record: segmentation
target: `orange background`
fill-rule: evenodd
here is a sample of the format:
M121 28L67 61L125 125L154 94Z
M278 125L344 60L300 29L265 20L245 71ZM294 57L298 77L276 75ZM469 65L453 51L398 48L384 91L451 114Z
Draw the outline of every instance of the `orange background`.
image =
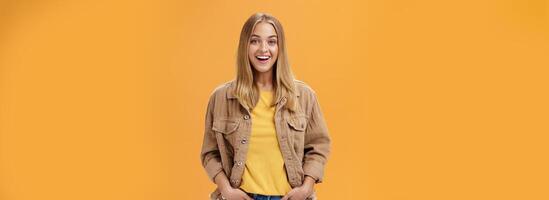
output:
M333 152L326 169L325 182L316 186L320 199L422 200L431 199L549 199L549 104L549 2L543 0L457 1L416 0L322 1L74 1L53 0L47 1L1 0L0 9L0 200L71 199L134 200L205 199L214 188L200 165L199 156L207 98L216 86L233 78L236 49L240 30L244 22L253 12L262 11L271 13L280 19L286 31L291 63L297 78L306 82L316 90L333 139Z

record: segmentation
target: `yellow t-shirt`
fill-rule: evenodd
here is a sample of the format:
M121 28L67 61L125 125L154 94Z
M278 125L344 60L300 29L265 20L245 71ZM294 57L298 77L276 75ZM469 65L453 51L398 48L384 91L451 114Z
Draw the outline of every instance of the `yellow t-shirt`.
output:
M245 168L242 179L242 184L240 188L249 193L253 193L267 195L284 195L291 190L284 167L284 162L281 151L279 146L274 122L275 106L269 106L273 98L273 92L269 91L260 91L260 97L256 106L252 111L251 115L252 121L252 127L249 147L245 164Z

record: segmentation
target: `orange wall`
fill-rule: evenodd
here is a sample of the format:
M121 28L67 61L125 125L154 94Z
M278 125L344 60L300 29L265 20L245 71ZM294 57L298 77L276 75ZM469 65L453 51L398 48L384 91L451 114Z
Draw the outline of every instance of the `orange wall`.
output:
M542 0L463 1L393 0L346 1L161 1L35 1L1 0L0 9L0 200L72 199L133 200L204 199L213 188L200 164L199 156L207 98L215 86L233 78L237 41L242 23L255 11L267 11L282 20L287 36L291 63L297 78L309 83L317 92L333 139L333 153L327 167L325 182L316 186L321 199L419 200L484 199L549 199L548 143L549 123L549 2Z

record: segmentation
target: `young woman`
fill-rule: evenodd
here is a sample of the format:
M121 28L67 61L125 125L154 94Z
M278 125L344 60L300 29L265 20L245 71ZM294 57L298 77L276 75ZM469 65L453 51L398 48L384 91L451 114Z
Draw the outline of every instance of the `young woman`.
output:
M285 42L284 32L279 21L269 14L258 13L251 16L245 23L241 32L237 56L237 71L236 78L217 87L210 96L205 119L205 130L201 153L202 164L210 179L217 185L217 189L210 195L210 199L245 200L257 199L286 200L316 199L313 184L322 182L325 166L330 150L330 137L314 90L302 81L295 80L289 65Z

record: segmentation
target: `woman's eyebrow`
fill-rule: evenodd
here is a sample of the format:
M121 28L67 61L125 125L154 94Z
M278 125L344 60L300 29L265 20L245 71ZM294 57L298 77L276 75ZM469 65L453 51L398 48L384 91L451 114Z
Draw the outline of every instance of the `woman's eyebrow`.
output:
M267 37L270 38L275 37L276 39L277 35L272 35ZM253 34L252 37L261 37L259 35Z

